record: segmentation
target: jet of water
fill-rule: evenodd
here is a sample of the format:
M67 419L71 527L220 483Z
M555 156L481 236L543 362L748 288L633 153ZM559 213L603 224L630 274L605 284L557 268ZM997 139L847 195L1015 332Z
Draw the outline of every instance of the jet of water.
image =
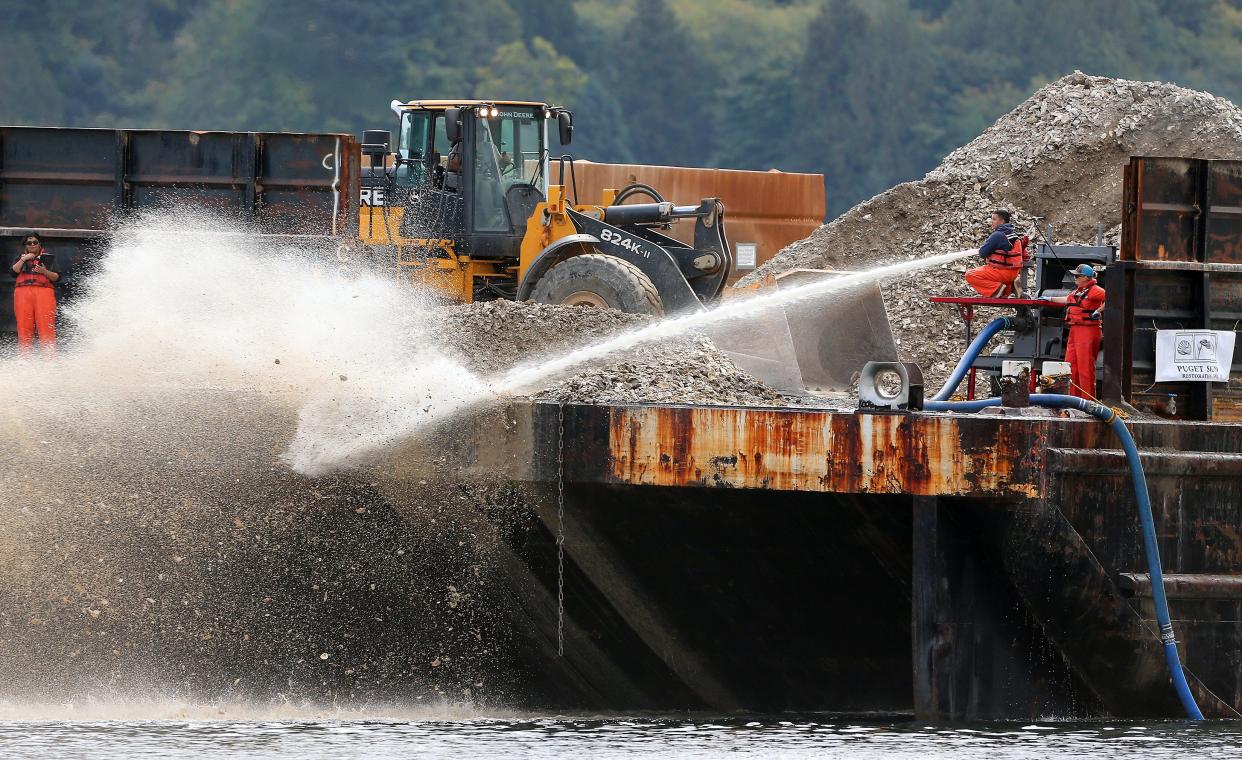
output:
M466 411L476 411L503 396L535 392L581 365L643 344L667 339L726 320L735 320L802 300L826 296L872 282L944 264L974 254L975 250L964 250L890 265L731 302L714 309L669 318L538 363L522 365L489 382L481 381L456 364L436 362L416 369L403 379L399 393L376 386L352 401L332 392L305 402L300 411L297 431L284 459L302 474L317 475L360 464L397 444L449 423Z
M772 308L851 289L871 282L949 263L977 253L973 248L879 267L836 278L815 282L785 290L774 290L759 296L731 301L717 308L666 319L554 358L517 367L490 385L496 392L512 394L535 391L552 379L562 376L577 366L642 344L665 339L721 322L751 316Z

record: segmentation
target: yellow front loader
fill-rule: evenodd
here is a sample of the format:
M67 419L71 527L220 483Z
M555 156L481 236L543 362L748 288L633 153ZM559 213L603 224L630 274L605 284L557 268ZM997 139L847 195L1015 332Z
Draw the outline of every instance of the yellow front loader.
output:
M574 160L568 156L552 158L547 136L553 124L561 146L570 144L573 128L571 112L545 103L518 101L426 100L391 103L400 121L395 145L388 131L367 131L363 147L372 167L363 177L359 231L361 242L393 252L402 277L462 303L500 298L607 308L655 316L698 309L716 302L724 293L734 264L725 231L725 207L717 197L702 198L696 205L679 206L666 200L657 189L633 180L619 189L603 189L594 204L578 199ZM796 305L746 321L715 326L707 332L740 365L779 390L847 390L865 360L897 358L878 286L820 303ZM667 234L678 220L694 220L694 230L684 243ZM831 277L834 273L801 272L794 278ZM772 180L755 171L755 186Z
M573 128L571 112L543 103L515 101L393 101L401 123L394 151L387 131L367 131L363 143L374 167L364 179L359 235L363 244L395 248L397 265L412 280L462 302L502 298L605 307L656 315L696 308L720 297L731 269L730 249L724 231L724 205L716 198L704 198L695 206L678 206L663 199L655 189L638 184L604 192L596 205L578 202L572 157L550 158L548 127L554 123L562 146L570 143ZM663 233L679 219L695 220L694 244L683 243ZM650 202L625 203L639 196Z

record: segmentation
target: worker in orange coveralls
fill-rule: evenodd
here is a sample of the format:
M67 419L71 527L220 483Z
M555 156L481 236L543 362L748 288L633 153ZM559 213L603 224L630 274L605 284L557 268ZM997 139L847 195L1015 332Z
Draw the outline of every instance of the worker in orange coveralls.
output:
M14 305L19 350L25 353L32 351L36 332L46 355L55 354L56 334L56 301L54 285L61 277L55 270L51 255L44 250L41 239L35 232L23 236L22 251L10 269L16 278L14 290Z
M1105 303L1106 291L1097 285L1095 269L1087 264L1080 264L1073 271L1076 289L1066 296L1051 297L1050 301L1067 305L1065 323L1070 326L1065 358L1071 365L1071 395L1083 398L1094 399L1096 390L1095 365L1100 350L1102 335L1101 313Z
M992 231L979 250L979 255L984 258L984 264L965 273L966 282L983 297L1001 297L1016 296L1015 282L1021 270L1025 257L1026 241L1023 235L1016 233L1010 222L1011 216L1007 210L998 209L991 212L990 223Z

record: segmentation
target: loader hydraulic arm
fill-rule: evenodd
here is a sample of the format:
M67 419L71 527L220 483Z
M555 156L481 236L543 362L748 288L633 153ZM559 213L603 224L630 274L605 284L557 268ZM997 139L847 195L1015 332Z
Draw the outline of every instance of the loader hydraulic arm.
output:
M666 201L645 204L611 205L603 209L604 222L619 228L631 228L644 238L671 250L684 249L678 242L656 231L657 226L665 228L674 221L681 219L696 219L693 249L675 256L679 266L700 301L710 302L719 296L726 284L727 275L732 266L730 251L724 231L724 207L718 198L704 198L698 206L678 206Z

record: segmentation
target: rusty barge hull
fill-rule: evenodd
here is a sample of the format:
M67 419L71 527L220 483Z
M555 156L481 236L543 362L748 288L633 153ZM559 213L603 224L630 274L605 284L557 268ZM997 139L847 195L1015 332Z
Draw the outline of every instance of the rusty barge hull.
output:
M453 451L438 445L435 456L411 448L394 459L386 479L393 490L432 478L521 482L534 528L510 535L505 570L520 661L527 664L530 703L589 709L707 709L727 711L896 711L931 720L1181 716L1155 634L1133 492L1124 456L1106 426L1076 413L1000 410L977 414L923 413L863 414L849 410L515 404L504 413L506 433L498 434L494 418L457 429ZM1151 489L1165 572L1178 580L1171 608L1189 678L1206 715L1238 717L1242 694L1242 424L1132 421ZM556 536L564 531L564 556L558 573Z

